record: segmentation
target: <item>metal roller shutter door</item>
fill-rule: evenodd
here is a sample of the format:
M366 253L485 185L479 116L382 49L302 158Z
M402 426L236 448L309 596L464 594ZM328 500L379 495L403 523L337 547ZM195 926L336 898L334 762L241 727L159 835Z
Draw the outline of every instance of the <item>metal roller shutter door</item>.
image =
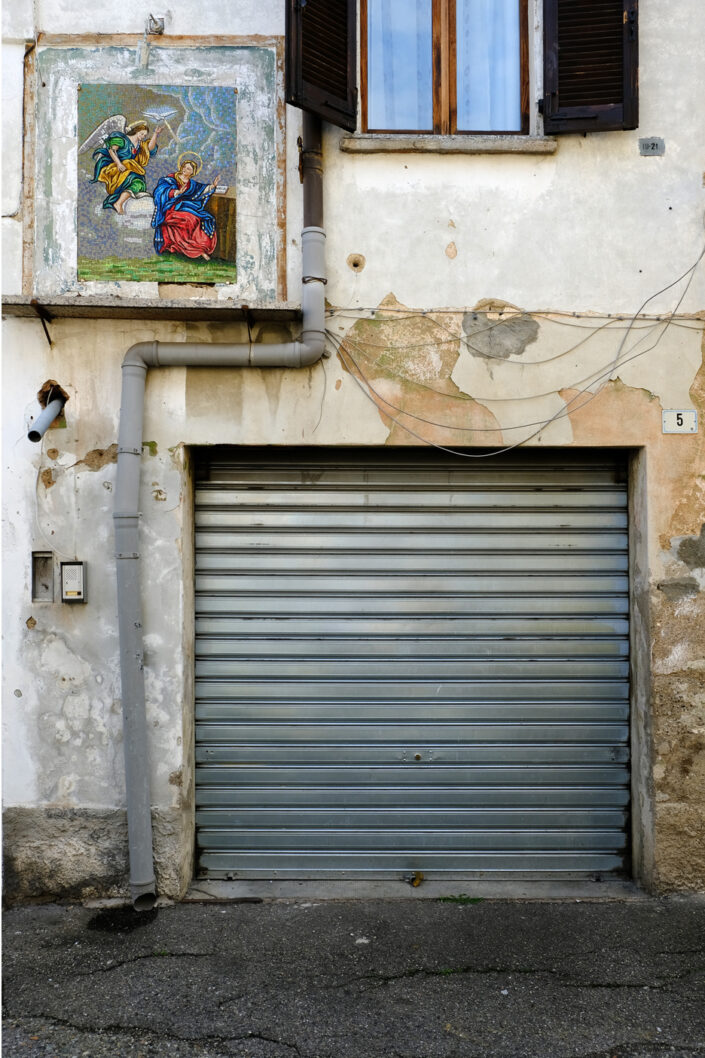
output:
M350 451L212 449L199 455L196 490L196 809L199 870L211 877L397 877L417 871L442 878L466 874L579 875L624 871L627 842L629 710L627 493L624 467L601 453L579 457L531 452L473 462L424 450Z

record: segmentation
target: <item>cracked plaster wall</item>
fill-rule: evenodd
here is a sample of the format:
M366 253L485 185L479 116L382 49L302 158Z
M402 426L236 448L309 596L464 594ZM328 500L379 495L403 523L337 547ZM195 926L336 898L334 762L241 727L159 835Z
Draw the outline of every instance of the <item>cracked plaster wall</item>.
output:
M5 418L6 483L6 553L13 556L7 574L5 747L13 766L5 768L6 806L100 811L111 835L124 801L111 513L117 410L118 377L121 358L130 342L157 336L164 340L244 339L241 327L124 324L117 333L109 322L54 322L52 352L35 322L10 323L5 385L13 406L33 410L19 361L32 361L33 391L52 376L67 390L66 428L50 430L39 447L27 442L21 424ZM184 444L407 444L409 436L361 393L345 355L350 349L377 391L406 411L398 420L411 423L410 412L451 424L451 430L423 426L423 437L443 444L479 443L467 427L496 430L502 419L455 382L461 357L478 359L460 346L461 317L444 313L439 322L459 335L437 348L437 318L415 317L402 325L388 303L373 324L356 324L348 333L340 356L305 371L221 370L215 392L212 370L178 369L151 372L148 380L141 498L144 563L145 646L157 851L162 889L178 895L191 869L192 788L190 486ZM705 519L703 438L662 435L658 394L617 381L606 385L589 405L565 417L573 445L642 448L646 451L650 608L653 637L653 699L655 809L654 884L662 888L703 888L702 835L705 816L705 599L700 536ZM89 603L84 607L29 603L31 549L87 560ZM705 414L702 365L691 377L689 400ZM693 350L683 346L676 385L686 385L694 364ZM511 365L503 360L486 366L485 381L496 381ZM66 892L73 891L76 858L67 854ZM547 322L540 320L538 337L526 350L551 352L540 336ZM29 862L37 837L16 854Z
M595 331L596 321L571 322L579 340L589 334L589 340L567 358L554 359L566 346L564 319L537 315L530 328L526 316L495 301L470 313L412 313L389 295L372 318L348 327L340 349L343 363L353 376L364 378L375 393L380 419L390 428L388 443L409 444L419 438L442 445L510 445L523 438L528 444L627 448L645 453L644 496L638 500L638 533L646 537L645 555L647 603L635 599L652 631L652 641L634 655L643 672L635 673L635 716L647 695L648 723L640 733L647 743L638 748L645 782L653 786L653 810L654 831L644 837L654 862L643 865L643 880L660 889L705 889L705 453L702 425L697 435L663 435L661 413L665 407L696 408L702 424L705 413L705 336L697 320L680 328L643 324L652 337L663 332L661 343L635 363L610 371L626 322ZM560 387L568 366L579 378L597 370L606 365L605 379L586 394L578 387ZM493 327L507 335L491 344L476 341ZM556 416L548 426L514 426ZM651 659L652 681L647 678Z
M641 30L641 129L632 133L563 138L555 156L354 156L337 151L339 132L326 127L324 150L329 303L344 309L376 308L374 320L335 315L329 325L341 346L337 356L307 371L221 371L154 371L148 380L141 503L145 567L145 637L157 862L162 892L181 893L192 872L191 555L190 474L185 446L215 443L349 445L434 443L485 445L529 444L637 448L644 453L645 616L651 627L651 668L641 682L654 737L644 748L654 800L652 884L663 889L705 889L705 586L702 556L705 518L704 379L702 333L705 266L701 265L671 327L640 320L628 337L639 357L612 368L628 319L646 297L679 276L702 249L705 155L691 88L704 84L705 32L697 0L688 0L665 15L644 5ZM240 326L55 320L50 350L38 321L7 321L4 340L5 597L5 804L11 813L8 834L18 892L82 891L124 888L124 800L111 513L121 360L128 345L139 340L243 341L248 336ZM17 101L23 39L31 35L31 3L2 11L10 64L3 67L10 104L3 161L5 294L21 274L15 201L22 130ZM47 549L88 562L88 605L80 607L30 603L30 552ZM58 0L38 0L38 24L55 32L142 33L145 11L134 2L81 9ZM279 34L283 28L283 4L239 5L237 19L219 3L201 4L198 32ZM288 108L286 136L287 271L292 300L298 300L301 199L296 166L300 115ZM23 433L35 392L52 377L70 393L65 428L50 430L40 446L29 445ZM661 409L697 407L701 424L697 437L662 435ZM195 33L192 4L172 3L168 33ZM664 158L639 158L638 136L664 134ZM662 314L674 308L683 286L660 295L646 311ZM258 341L286 336L270 324L254 330ZM361 372L377 392L374 404L357 384ZM103 854L91 859L98 819Z
M21 863L44 836L48 850L53 843L41 809L96 813L111 821L124 803L124 786L112 510L115 477L120 355L110 355L107 337L82 324L68 323L51 351L37 328L16 323L6 327L3 387L14 413L4 416L5 487L4 502L5 602L4 804L9 808L40 809L21 842L17 820L6 834L12 857ZM192 720L189 704L192 606L190 584L184 570L184 547L189 548L191 518L188 477L183 447L154 444L145 448L141 496L149 576L144 592L146 680L152 760L152 796L162 815L156 826L157 856L170 864L162 888L174 890L191 871L191 844L179 819L192 815L189 762L183 747L191 742ZM53 551L55 568L55 596L58 600L58 562L76 557L87 563L87 604L75 606L31 601L31 552ZM68 393L64 428L51 428L39 446L26 440L26 422L38 406L31 396L48 377L57 378ZM55 887L71 890L80 867L77 836L53 875ZM174 398L169 392L159 393L159 379L155 379L156 404L163 415L174 414ZM83 858L95 859L88 841ZM174 786L173 772L179 772L182 780ZM34 891L39 883L31 878L27 885ZM113 335L119 349L124 340Z
M7 896L124 894L125 890L124 788L112 509L116 463L121 361L128 346L141 339L246 341L242 326L178 325L146 327L138 323L57 321L51 325L53 349L34 321L6 322L3 389L10 412L4 416L5 702L4 717ZM181 896L192 875L193 815L193 625L191 476L184 444L355 443L384 443L388 430L335 359L321 369L278 372L223 370L215 391L213 371L173 369L148 374L141 489L145 668L158 886L164 895ZM87 563L87 604L79 606L31 602L31 552L52 550L56 561L77 558ZM69 395L63 428L51 428L38 446L26 440L26 425L39 408L33 396L48 378L55 378Z

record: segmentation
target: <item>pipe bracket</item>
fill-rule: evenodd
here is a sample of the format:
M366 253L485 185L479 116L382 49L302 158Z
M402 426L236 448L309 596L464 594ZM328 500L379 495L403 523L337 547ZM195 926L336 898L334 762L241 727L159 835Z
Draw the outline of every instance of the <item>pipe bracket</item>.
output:
M130 454L142 457L141 456L141 450L137 448L118 447L118 455L123 454Z
M313 282L319 282L323 284L323 285L327 285L328 281L327 278L320 276L302 276L302 284L307 284Z

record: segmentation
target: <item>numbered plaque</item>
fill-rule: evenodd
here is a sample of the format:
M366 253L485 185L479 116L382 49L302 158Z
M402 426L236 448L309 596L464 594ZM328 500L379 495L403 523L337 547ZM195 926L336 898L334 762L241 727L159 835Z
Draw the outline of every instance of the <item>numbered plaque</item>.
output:
M640 155L645 157L652 156L661 156L665 155L665 142L663 138L657 137L652 137L648 138L639 138L639 147Z
M698 429L697 410L687 409L689 410L664 410L662 413L662 433L676 433L689 434L696 433Z

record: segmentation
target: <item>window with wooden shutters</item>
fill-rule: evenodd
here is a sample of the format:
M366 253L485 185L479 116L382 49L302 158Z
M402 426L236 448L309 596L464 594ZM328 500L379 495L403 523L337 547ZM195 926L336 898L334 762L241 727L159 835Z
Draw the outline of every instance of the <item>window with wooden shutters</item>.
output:
M334 124L351 131L356 129L356 0L287 0L286 13L286 98L288 103L313 113Z
M527 0L360 0L362 128L365 132L487 133L529 132L528 19ZM544 96L540 103L546 133L606 131L638 127L638 0L544 0ZM287 101L353 132L356 126L356 0L287 0Z
M408 132L444 135L459 133L524 133L529 132L528 0L360 0L362 127L365 132Z
M638 126L638 0L544 0L544 126L547 133L583 132L633 129Z

